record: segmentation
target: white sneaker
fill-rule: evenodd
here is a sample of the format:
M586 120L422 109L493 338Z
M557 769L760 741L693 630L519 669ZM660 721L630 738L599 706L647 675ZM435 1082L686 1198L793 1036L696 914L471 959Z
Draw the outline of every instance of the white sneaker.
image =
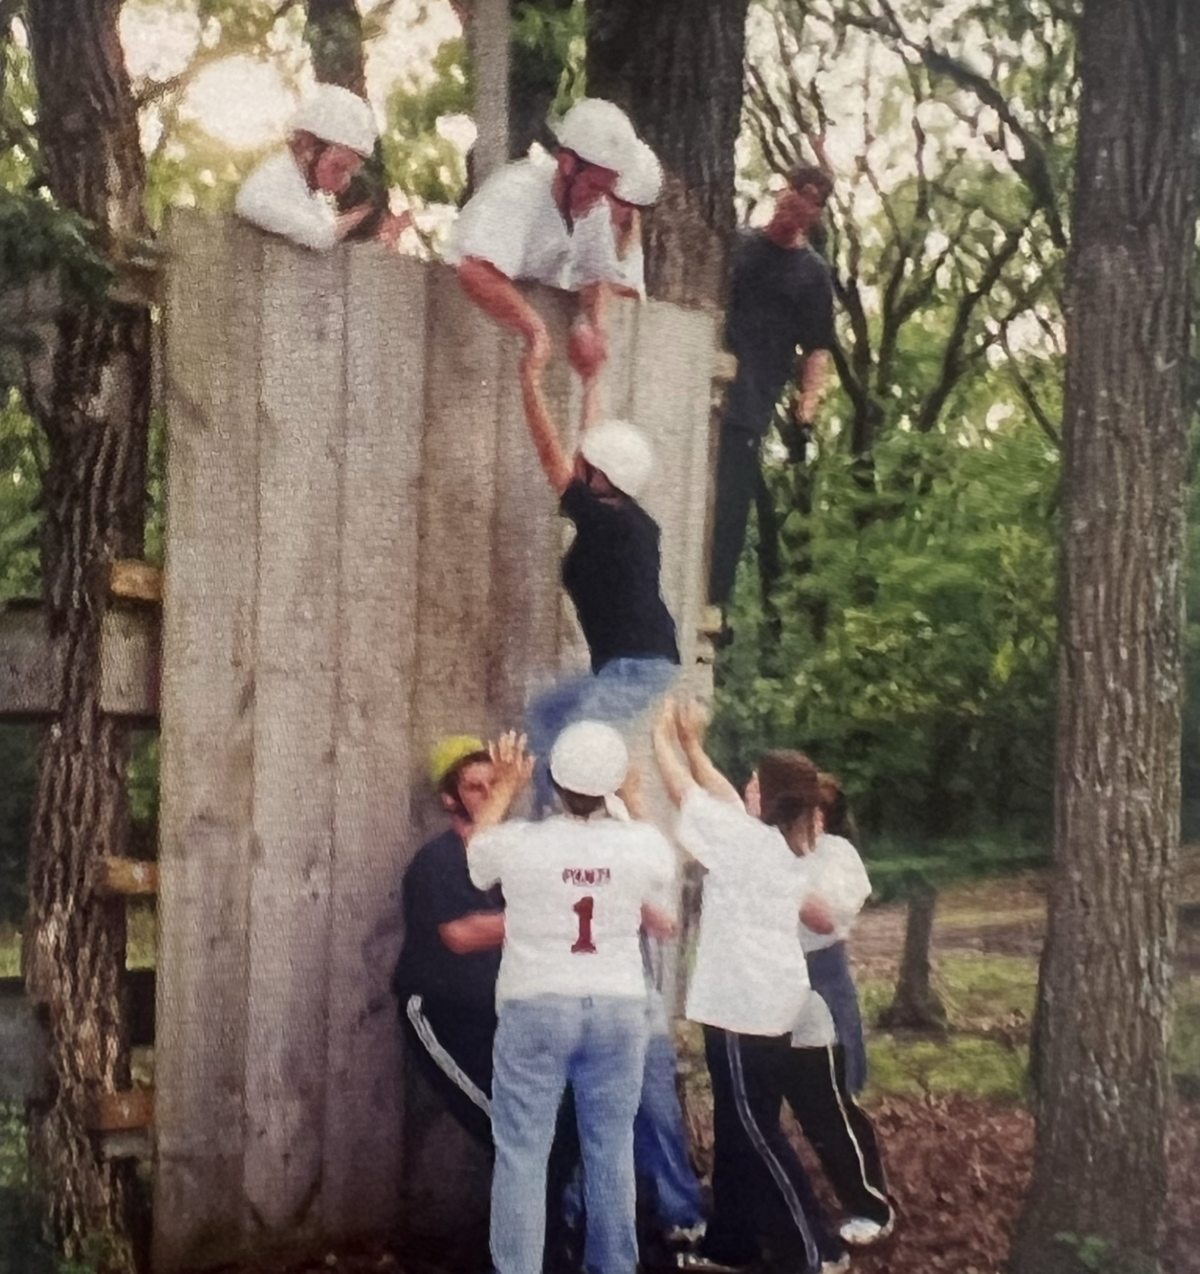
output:
M854 1217L844 1223L839 1230L840 1237L847 1245L860 1247L867 1246L883 1241L892 1234L895 1223L894 1213L885 1224L863 1217Z
M849 1270L851 1263L850 1253L844 1253L837 1261L824 1261L821 1266L821 1274L842 1274L842 1272Z
M712 1260L694 1252L681 1252L676 1254L676 1268L683 1274L739 1274L744 1267L728 1266Z
M666 1234L666 1241L672 1245L683 1245L694 1246L706 1235L706 1222L702 1220L690 1227L676 1226L671 1228Z

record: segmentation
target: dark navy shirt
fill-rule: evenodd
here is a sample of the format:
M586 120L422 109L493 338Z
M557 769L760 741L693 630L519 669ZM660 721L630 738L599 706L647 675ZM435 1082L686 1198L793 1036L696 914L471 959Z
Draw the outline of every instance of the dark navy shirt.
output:
M417 993L437 1002L449 1003L476 1010L493 1008L501 954L501 947L458 955L443 943L438 927L474 912L503 910L504 902L499 886L484 892L475 887L468 874L466 847L460 835L451 828L421 848L405 872L403 886L405 941L393 979L393 989L402 1000Z
M585 483L574 479L562 494L560 509L576 526L576 538L563 559L562 582L575 607L590 652L593 672L616 658L663 658L679 663L675 626L660 592L661 554L659 526L642 507L628 497L611 504L598 498Z
M756 434L767 434L782 391L795 374L797 346L806 353L831 348L834 340L832 282L828 264L809 247L781 248L761 230L740 233L734 254L731 291L726 323L726 344L738 361L736 377L728 392L724 408L724 422Z

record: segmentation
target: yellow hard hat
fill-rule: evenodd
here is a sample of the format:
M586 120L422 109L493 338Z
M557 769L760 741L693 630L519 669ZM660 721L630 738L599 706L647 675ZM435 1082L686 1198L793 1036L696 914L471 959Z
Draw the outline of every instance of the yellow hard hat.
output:
M487 747L483 740L475 736L458 735L442 738L431 750L429 760L429 772L431 781L435 786L440 785L447 775L469 756L479 753L487 754Z

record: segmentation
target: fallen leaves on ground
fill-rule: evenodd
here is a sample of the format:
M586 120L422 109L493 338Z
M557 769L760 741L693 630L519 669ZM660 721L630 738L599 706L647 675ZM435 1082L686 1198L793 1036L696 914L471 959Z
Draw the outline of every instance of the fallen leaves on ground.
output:
M855 1274L1000 1274L1029 1177L1034 1128L1030 1114L1018 1105L950 1095L925 1099L886 1097L870 1109L885 1152L890 1186L900 1205L900 1221L895 1235L879 1247L854 1253ZM1163 1274L1200 1274L1200 1102L1178 1108L1171 1138L1171 1184ZM287 1274L407 1274L404 1254L360 1248L286 1267ZM819 1189L832 1211L832 1202L812 1155L797 1135L797 1141ZM241 1268L235 1274L283 1274L279 1265Z

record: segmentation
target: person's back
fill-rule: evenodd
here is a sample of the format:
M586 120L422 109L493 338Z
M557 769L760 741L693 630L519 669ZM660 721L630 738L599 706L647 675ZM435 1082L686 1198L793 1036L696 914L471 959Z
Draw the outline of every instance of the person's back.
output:
M538 823L513 821L485 834L472 851L472 869L477 878L491 874L491 864L497 864L506 899L506 936L497 991L498 1002L543 995L647 997L639 938L642 902L662 895L674 867L670 846L656 829L645 824L620 822L606 817L584 820L560 816Z

